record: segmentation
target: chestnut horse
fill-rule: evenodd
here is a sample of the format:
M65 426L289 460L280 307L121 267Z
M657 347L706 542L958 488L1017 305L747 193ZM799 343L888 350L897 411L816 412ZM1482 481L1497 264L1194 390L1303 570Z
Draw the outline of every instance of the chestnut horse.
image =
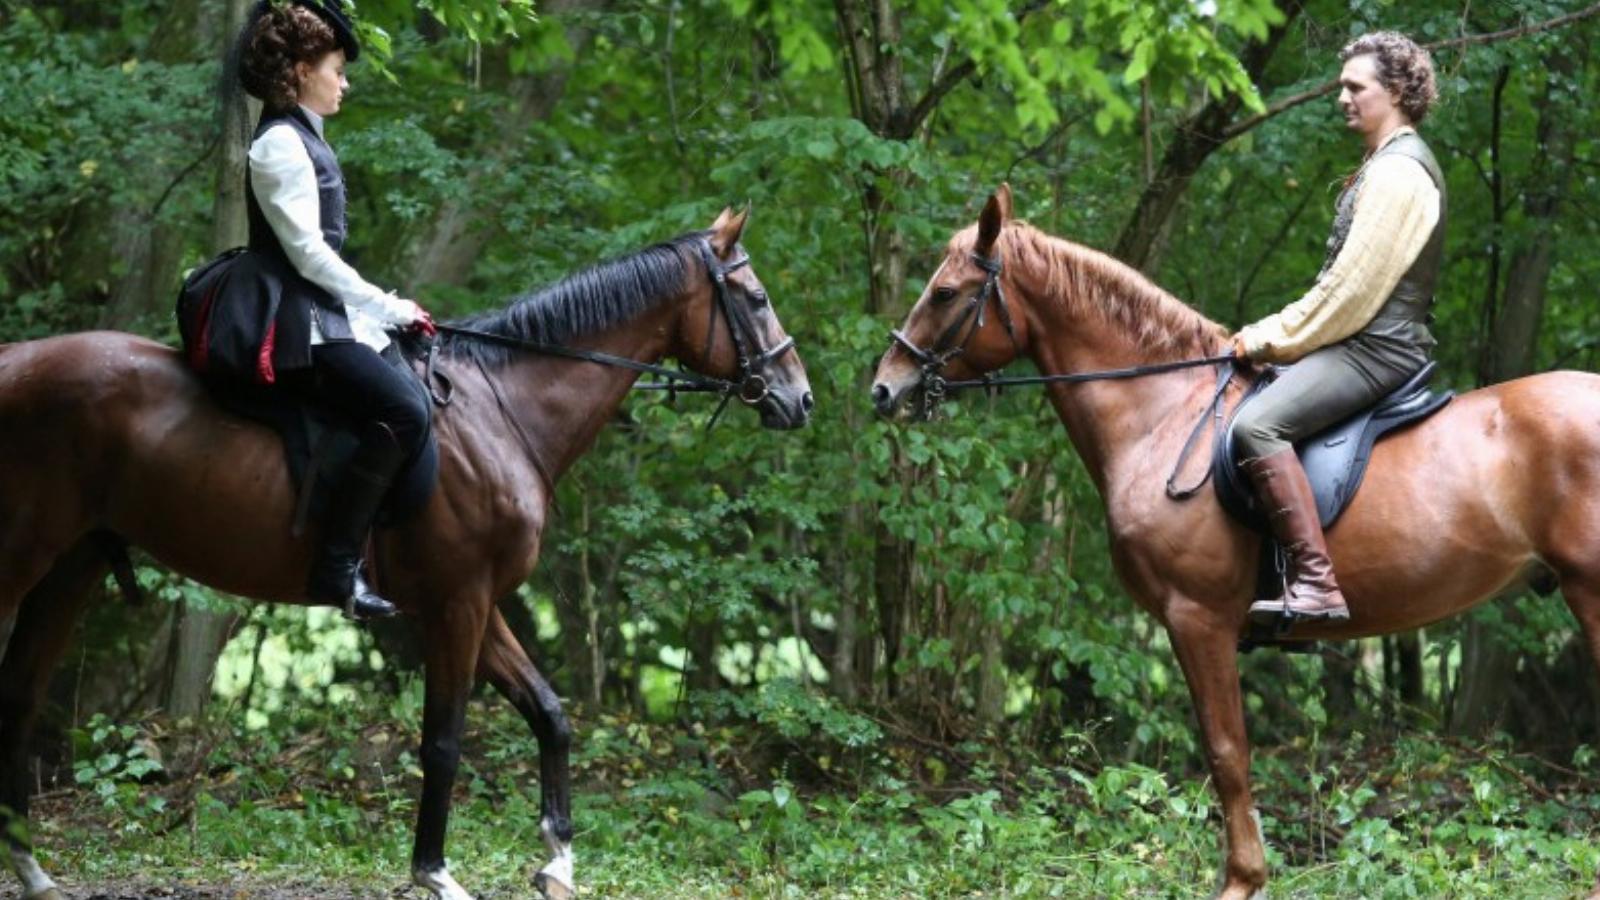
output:
M289 534L295 498L277 434L224 413L169 347L120 333L84 333L0 347L0 621L16 615L10 648L0 665L0 808L12 867L23 880L26 900L62 897L33 857L27 835L29 734L46 685L90 592L108 571L102 539L107 533L144 549L172 569L218 590L271 602L301 603L314 541ZM438 367L455 383L454 401L434 416L440 459L439 483L426 506L409 521L375 535L376 583L416 623L426 664L421 757L423 776L412 863L414 881L444 900L471 900L445 869L444 837L466 706L476 675L489 680L525 717L539 741L542 836L553 857L535 880L546 897L574 893L568 759L571 731L557 698L493 606L528 577L536 562L556 480L588 449L641 373L628 368L529 352L460 336L444 337ZM557 342L650 364L668 355L713 378L745 377L745 398L769 428L796 428L806 423L813 405L805 372L738 243L746 216L725 211L711 227L597 266L461 326L518 341Z
M1556 371L1463 394L1433 416L1380 442L1373 451L1363 487L1328 535L1333 561L1350 608L1349 621L1297 627L1295 637L1344 639L1413 629L1470 608L1545 568L1555 573L1566 601L1583 628L1592 654L1600 657L1600 376ZM1244 898L1261 891L1268 877L1263 842L1252 802L1237 653L1256 572L1259 538L1226 515L1210 492L1183 503L1168 498L1164 485L1196 420L1205 413L1221 376L1213 365L1129 379L1050 384L1049 397L1103 499L1115 572L1128 593L1166 628L1190 690L1224 817L1226 848L1221 897ZM887 416L920 404L925 364L934 375L940 355L954 351L945 372L953 378L980 377L1026 354L1044 375L1118 369L1226 354L1230 335L1120 262L1012 219L1010 189L1003 185L986 203L977 223L952 237L941 264L878 367L871 391L878 410ZM1009 314L995 310L980 324L953 325L981 295L983 307L1009 303ZM1224 402L1236 404L1246 379L1235 378ZM1192 482L1206 461L1186 468Z

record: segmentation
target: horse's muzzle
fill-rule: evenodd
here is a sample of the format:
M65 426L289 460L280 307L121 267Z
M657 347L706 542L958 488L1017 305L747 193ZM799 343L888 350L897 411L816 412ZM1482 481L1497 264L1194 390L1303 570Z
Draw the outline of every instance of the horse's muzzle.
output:
M892 416L896 410L896 399L889 386L880 382L873 385L871 392L872 401L875 409L880 416Z
M770 389L754 404L759 411L762 424L765 428L781 430L791 430L803 427L807 424L815 405L814 397L809 389L796 392L778 389Z

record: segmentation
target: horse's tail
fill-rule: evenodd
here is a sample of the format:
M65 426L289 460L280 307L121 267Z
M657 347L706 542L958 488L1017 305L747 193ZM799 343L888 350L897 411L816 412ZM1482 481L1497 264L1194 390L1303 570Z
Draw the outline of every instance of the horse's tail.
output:
M128 544L123 538L109 531L101 531L94 535L95 542L110 564L113 576L126 602L131 606L141 606L145 600L136 578L128 553Z

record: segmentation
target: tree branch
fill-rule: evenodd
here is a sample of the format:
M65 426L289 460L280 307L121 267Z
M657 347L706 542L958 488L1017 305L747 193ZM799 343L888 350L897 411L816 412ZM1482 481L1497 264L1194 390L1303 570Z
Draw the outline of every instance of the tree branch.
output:
M1423 45L1429 52L1483 45L1526 36L1567 26L1600 14L1600 3L1595 3L1579 11L1537 23L1499 31L1459 37ZM1310 90L1284 98L1269 105L1264 112L1232 124L1222 132L1223 143L1251 130L1277 115L1333 92L1340 86L1336 79Z
M933 82L914 106L907 123L907 134L903 137L908 138L933 111L952 89L976 70L976 63L969 57L947 70ZM1016 15L1015 19L1020 26L1029 15L1042 9L1049 5L1048 0L1031 0Z

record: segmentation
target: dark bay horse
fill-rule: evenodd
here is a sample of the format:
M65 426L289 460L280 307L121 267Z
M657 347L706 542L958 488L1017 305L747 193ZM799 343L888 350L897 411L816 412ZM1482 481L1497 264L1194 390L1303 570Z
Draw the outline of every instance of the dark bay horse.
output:
M100 540L107 532L144 549L175 571L222 591L272 602L301 603L313 542L289 535L294 499L279 438L264 427L224 414L169 347L120 333L86 333L0 347L0 621L15 614L15 630L0 668L0 809L11 865L23 881L26 900L62 897L34 859L26 830L30 781L25 763L29 734L48 680L88 596L108 571ZM588 449L641 373L624 368L532 353L458 337L445 341L438 365L455 383L454 402L434 416L440 451L440 481L427 506L410 521L376 535L376 583L417 625L424 649L426 689L421 757L424 774L412 863L414 881L444 900L470 900L445 868L444 839L466 705L476 675L488 679L525 717L539 741L543 838L553 857L536 879L546 897L574 893L568 759L571 731L557 698L493 606L528 577L536 562L555 482ZM808 421L812 400L804 369L739 244L746 216L725 211L711 227L598 266L462 325L515 340L557 342L651 363L670 355L703 374L759 385L744 396L770 428L796 428Z
M1557 371L1466 393L1428 419L1377 444L1361 491L1328 535L1333 560L1350 607L1350 620L1297 630L1296 638L1349 638L1409 630L1465 610L1546 568L1554 573L1595 657L1600 661L1600 376ZM1168 499L1164 486L1191 428L1206 409L1220 377L1210 366L1130 379L1050 385L1050 399L1103 499L1115 572L1130 595L1165 626L1191 692L1224 817L1226 845L1222 898L1244 898L1260 892L1268 879L1263 843L1253 805L1236 651L1253 585L1260 540L1227 516L1209 491L1184 503ZM977 224L957 233L900 333L878 365L871 394L886 416L920 404L925 361L962 346L944 372L958 380L1000 369L1022 353L1045 375L1106 370L1226 354L1228 333L1121 263L1012 219L1010 188L1003 186L988 200ZM1243 390L1245 378L1234 378L1225 398L1231 407ZM988 307L986 320L969 314L976 307ZM1003 292L1010 317L997 309Z

